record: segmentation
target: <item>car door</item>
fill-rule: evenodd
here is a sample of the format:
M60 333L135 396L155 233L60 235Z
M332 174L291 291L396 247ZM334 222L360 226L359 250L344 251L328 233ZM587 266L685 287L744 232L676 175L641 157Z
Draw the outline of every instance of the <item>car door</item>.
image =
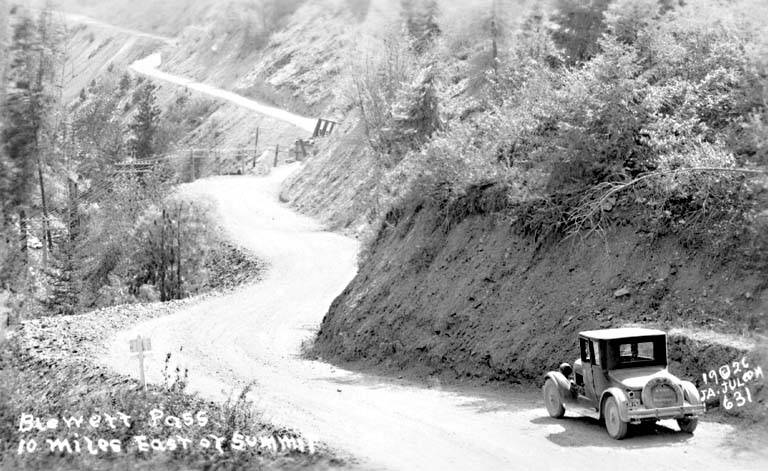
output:
M602 393L607 387L607 379L605 373L603 362L605 361L602 350L600 340L590 340L590 353L593 360L591 364L591 374L592 388L595 400L599 398Z
M581 357L583 369L583 376L585 392L587 398L594 400L596 397L594 389L593 374L593 364L592 360L593 356L591 342L590 340L584 338L580 338L580 343Z

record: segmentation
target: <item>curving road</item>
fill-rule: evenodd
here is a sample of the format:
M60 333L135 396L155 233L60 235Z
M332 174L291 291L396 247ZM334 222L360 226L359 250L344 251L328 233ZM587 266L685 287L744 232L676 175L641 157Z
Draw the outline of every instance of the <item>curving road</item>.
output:
M596 422L584 418L549 419L538 396L506 397L498 393L456 393L407 385L401 382L352 373L322 362L302 360L298 355L303 340L312 337L332 300L355 275L357 244L354 240L322 230L315 221L297 214L278 202L277 194L282 180L297 168L294 163L266 177L215 177L183 186L180 190L194 197L212 198L216 203L221 222L233 241L271 263L264 280L219 297L208 299L180 313L144 323L115 337L104 361L122 373L135 374L135 365L129 361L128 340L138 334L151 337L155 354L147 363L149 381L159 381L165 351L190 369L190 388L214 399L222 399L249 382L256 383L251 397L265 413L266 420L296 428L308 435L357 456L363 469L419 470L507 470L558 469L578 470L685 469L695 470L766 469L766 457L736 450L734 430L724 424L702 423L694 436L679 433L673 421L620 442L612 441Z
M232 103L236 105L256 112L263 115L272 117L297 127L311 134L314 130L318 119L300 116L272 106L265 105L259 102L226 90L221 89L183 77L164 72L158 69L162 62L161 53L157 52L130 65L130 69L137 73L203 93L209 96Z
M702 423L694 436L679 433L672 421L620 442L612 441L595 421L578 417L550 420L537 394L515 395L476 391L462 393L423 388L398 381L350 372L325 363L300 359L301 343L313 336L333 299L356 274L357 241L324 231L315 221L297 214L277 201L281 181L298 168L296 164L279 168L267 177L215 177L182 186L179 190L191 196L215 200L221 223L233 241L271 264L263 280L218 297L210 297L174 315L148 321L112 338L102 361L121 373L137 375L128 350L128 340L138 334L151 337L155 353L147 360L148 381L161 383L164 353L172 353L172 361L190 369L190 388L212 399L225 399L249 383L256 383L251 396L268 421L291 427L359 458L359 468L398 470L589 470L678 469L684 470L767 469L768 456L744 450L738 442L744 438L727 425ZM160 71L160 55L154 55L131 65L134 72L193 89L278 119L311 133L316 120L291 114L223 90ZM91 19L69 15L69 19L113 27ZM749 437L753 443L765 443L765 437Z

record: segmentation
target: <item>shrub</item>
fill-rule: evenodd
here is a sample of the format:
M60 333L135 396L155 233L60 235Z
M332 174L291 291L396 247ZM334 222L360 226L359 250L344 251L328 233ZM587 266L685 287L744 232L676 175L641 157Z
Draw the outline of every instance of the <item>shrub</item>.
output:
M210 226L209 210L200 204L171 199L144 212L134 227L127 272L131 292L136 295L144 284L153 285L158 289L161 301L184 298L189 294L198 292L208 281L207 261L215 244L216 236L215 229Z
M411 83L411 79L416 73L417 59L409 48L409 44L393 34L385 38L380 45L376 55L369 55L361 62L355 65L350 93L352 101L360 110L365 127L365 133L370 147L382 156L389 155L396 162L402 155L403 146L397 139L404 136L398 132L395 124L394 113L397 102L402 99L406 89L405 84ZM409 104L403 104L407 108Z

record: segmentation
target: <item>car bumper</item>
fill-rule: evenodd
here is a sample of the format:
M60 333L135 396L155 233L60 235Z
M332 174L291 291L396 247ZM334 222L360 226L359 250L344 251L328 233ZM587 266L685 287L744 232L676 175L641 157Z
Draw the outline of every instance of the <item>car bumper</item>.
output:
M650 419L679 418L690 416L695 416L702 415L706 409L706 405L692 405L688 404L683 406L676 406L663 408L647 409L641 408L628 410L628 417L632 420Z

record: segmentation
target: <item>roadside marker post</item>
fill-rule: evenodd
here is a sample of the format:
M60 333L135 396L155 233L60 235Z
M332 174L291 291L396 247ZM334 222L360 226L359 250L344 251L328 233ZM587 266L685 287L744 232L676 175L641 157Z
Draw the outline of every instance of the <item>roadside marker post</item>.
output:
M275 150L274 163L273 167L277 167L278 163L279 145L280 144L277 144Z
M143 338L139 335L134 339L129 341L130 353L136 353L139 361L139 366L140 380L145 390L146 390L146 383L144 367L145 352L151 351L151 342L150 338Z

